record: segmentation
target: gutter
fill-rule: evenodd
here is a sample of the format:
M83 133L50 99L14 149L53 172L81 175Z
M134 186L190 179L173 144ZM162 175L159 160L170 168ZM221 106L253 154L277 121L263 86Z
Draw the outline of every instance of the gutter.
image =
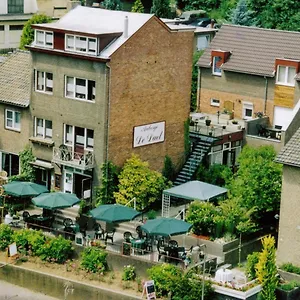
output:
M198 65L198 71L197 84L197 88L196 103L196 112L198 112L200 108L200 96L201 80L201 69Z
M265 81L265 88L264 101L264 105L263 112L265 116L266 114L267 106L268 90L268 78L265 76L264 75Z

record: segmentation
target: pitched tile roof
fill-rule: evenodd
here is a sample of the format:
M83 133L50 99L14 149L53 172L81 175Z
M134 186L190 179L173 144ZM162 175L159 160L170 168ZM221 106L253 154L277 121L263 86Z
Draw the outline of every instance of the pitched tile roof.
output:
M224 63L221 67L223 70L265 76L274 77L275 58L282 58L294 60L300 60L300 32L284 31L234 25L223 25L219 30L209 47L205 51L198 61L198 65L202 67L210 67L211 59L211 50L231 51L231 54L227 62Z
M30 100L30 78L31 68L30 70L31 60L30 53L26 51L17 51L9 56L4 62L0 64L0 102L18 106L23 107L28 107Z
M300 146L300 127L286 145L285 145L277 156L275 160L277 162L284 164L293 166L300 167L300 150L299 152Z

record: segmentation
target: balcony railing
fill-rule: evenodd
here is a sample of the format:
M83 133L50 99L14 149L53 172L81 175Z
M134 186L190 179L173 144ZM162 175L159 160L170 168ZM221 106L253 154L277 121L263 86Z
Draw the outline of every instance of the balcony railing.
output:
M81 153L73 151L71 147L63 146L62 146L58 148L54 147L53 150L53 157L52 161L55 163L61 164L67 166L74 167L83 170L94 168L95 162L94 156L93 152L85 150L83 153Z

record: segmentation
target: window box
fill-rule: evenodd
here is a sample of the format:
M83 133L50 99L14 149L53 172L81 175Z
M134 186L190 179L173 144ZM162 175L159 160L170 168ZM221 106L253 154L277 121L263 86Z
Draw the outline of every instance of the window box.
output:
M40 144L38 145L43 145L49 147L53 147L55 143L54 142L53 140L49 139L45 139L37 137L30 137L29 140L33 143Z

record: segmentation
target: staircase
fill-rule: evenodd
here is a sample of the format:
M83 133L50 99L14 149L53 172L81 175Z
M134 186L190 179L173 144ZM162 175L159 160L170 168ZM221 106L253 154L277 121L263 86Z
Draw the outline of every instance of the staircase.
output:
M190 132L190 137L195 138L197 140L194 147L186 162L174 181L174 186L178 186L179 185L187 182L191 180L197 169L204 157L209 151L213 144L217 139L215 137L207 136L191 133Z

